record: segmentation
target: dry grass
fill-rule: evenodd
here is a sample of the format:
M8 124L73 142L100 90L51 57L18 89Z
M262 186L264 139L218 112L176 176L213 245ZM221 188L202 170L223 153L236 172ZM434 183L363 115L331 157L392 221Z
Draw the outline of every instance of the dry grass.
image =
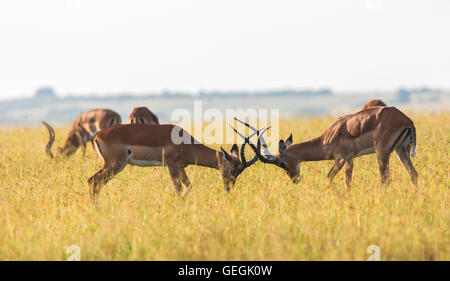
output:
M378 169L374 155L359 158L355 162L353 188L348 194L345 190L342 171L337 177L333 188L325 189L325 177L332 162L305 163L302 167L303 181L297 185L292 184L287 176L276 167L259 163L245 171L238 179L235 190L230 193L224 192L221 178L216 170L199 167L188 167L187 172L193 185L193 191L185 201L176 197L167 170L163 168L142 168L129 166L102 190L98 209L90 203L86 181L102 164L90 146L84 159L79 151L70 161L51 160L44 154L44 146L48 137L45 127L4 129L0 132L0 260L63 260L67 258L66 247L75 244L81 248L81 259L88 260L367 260L366 248L371 244L380 245L382 260L449 260L449 171L450 113L411 115L417 127L419 145L414 163L420 175L418 189L411 186L407 172L395 156L391 158L392 183L386 187L380 187ZM286 137L292 129L295 143L313 137L321 133L331 122L331 118L288 119L282 123L280 135ZM60 146L69 127L56 129L56 144Z

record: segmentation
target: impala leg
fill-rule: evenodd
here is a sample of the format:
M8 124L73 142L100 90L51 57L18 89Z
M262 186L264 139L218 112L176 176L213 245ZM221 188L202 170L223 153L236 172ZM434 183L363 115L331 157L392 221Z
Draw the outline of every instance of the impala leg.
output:
M417 184L418 174L413 165L411 161L409 152L407 148L405 147L400 147L396 149L396 153L404 166L410 175L411 181L415 187Z
M180 179L180 168L171 166L168 166L169 172L172 180L173 186L174 184L175 190L177 195L180 195L182 190L182 187Z
M117 161L117 160L111 164L112 161L107 161L103 168L98 171L98 172L88 179L88 183L90 187L91 198L95 204L98 202L98 195L102 187L124 168L128 162L129 157L125 158L125 159Z
M350 158L350 159L346 161L345 166L345 183L348 190L350 190L351 186L352 177L353 167L353 158Z
M82 152L83 158L85 156L86 150L86 142L84 139L82 142Z
M386 184L389 180L389 163L390 153L383 153L376 151L377 159L379 167L379 169L381 177L381 182L382 184Z
M341 169L345 163L346 161L342 158L336 158L335 162L334 163L327 176L327 180L329 184L331 184L334 178Z
M94 151L96 151L95 148L94 141L92 137L90 140L89 140L91 144Z
M104 170L104 168L101 169L88 179L89 191L91 200L95 201L94 200L94 190L99 183L100 183L102 176L101 176Z
M192 188L191 189L191 184L187 175L184 168L181 168L180 171L180 177L182 182L186 188L186 195L190 192Z
M91 199L96 205L98 201L98 195L101 189L114 175L113 169L104 167L103 168L98 171L98 172L88 179L88 181L90 192Z

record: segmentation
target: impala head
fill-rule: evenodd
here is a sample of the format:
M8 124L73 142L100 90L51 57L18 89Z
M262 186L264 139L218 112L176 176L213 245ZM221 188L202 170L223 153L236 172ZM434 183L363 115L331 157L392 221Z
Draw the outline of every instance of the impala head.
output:
M80 133L74 130L70 131L63 146L64 147L58 147L58 153L59 155L68 156L72 155L77 149L81 144L81 137Z
M299 183L301 179L300 174L300 162L293 157L288 153L288 149L292 144L292 133L285 142L284 140L279 140L279 153L275 156L271 154L268 149L265 141L261 135L258 140L263 144L264 152L264 156L260 154L260 149L253 147L252 148L258 156L259 160L265 163L273 164L283 169L295 184Z
M275 156L270 154L264 140L261 136L261 142L264 142L264 150L265 148L264 156L260 154L258 149L258 156L261 161L265 163L273 164L283 169L290 178L292 182L296 184L300 182L301 178L300 173L300 162L293 157L288 153L288 149L292 144L292 133L285 142L284 140L279 140L279 153Z
M159 121L157 117L146 107L135 107L131 113L129 117L128 122L130 124L136 123L149 124L155 124L155 125L159 124Z
M238 155L239 154L238 147L235 143L230 152L230 154L226 152L223 148L221 148L222 156L220 168L225 187L228 192L234 185L239 174L243 171L241 162Z
M283 169L295 184L299 183L301 179L300 174L300 164L297 160L293 159L288 155L287 150L292 144L292 133L285 142L284 140L279 140L279 152L277 156L273 156L269 154L267 149L266 154L265 158L259 153L260 158L267 159L267 163L271 163L276 165ZM262 160L263 162L266 160Z

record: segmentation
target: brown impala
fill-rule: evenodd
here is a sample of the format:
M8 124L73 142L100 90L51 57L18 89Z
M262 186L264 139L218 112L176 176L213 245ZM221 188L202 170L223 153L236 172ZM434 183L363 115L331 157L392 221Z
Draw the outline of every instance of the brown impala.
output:
M258 149L251 144L252 149L257 153L261 162L274 164L282 168L296 184L300 181L300 162L307 161L336 160L328 174L327 178L330 183L345 163L345 181L347 188L350 188L353 168L353 158L374 153L376 154L380 172L382 185L389 179L389 161L390 155L394 150L410 175L413 185L417 184L418 175L411 161L410 154L415 158L416 140L416 132L414 124L410 119L395 107L373 107L353 114L344 116L335 121L323 134L311 140L296 144L292 144L292 133L286 141L280 140L279 145L279 156L270 155L264 140L261 135L259 138L265 150L265 157L260 154Z
M362 107L361 110L362 110L373 107L378 106L386 106L386 104L382 101L379 99L374 99L372 100L371 100Z
M153 124L158 125L159 123L158 117L154 114L146 107L135 107L131 113L128 120L128 124L138 123L149 124Z
M113 111L108 109L95 109L80 114L75 120L63 146L58 148L58 153L67 156L72 155L81 145L83 148L83 156L86 148L86 143L93 140L93 138L98 131L121 123L121 119L120 115ZM50 137L49 141L46 146L46 151L52 159L53 155L51 151L51 147L55 139L55 133L52 127L47 123L43 121L43 123L49 131Z
M235 143L231 150L231 156L221 147L221 151L217 151L197 142L192 136L181 128L172 124L159 125L139 124L118 125L101 131L94 137L94 145L97 152L104 161L103 167L88 180L91 196L94 202L97 202L98 194L104 184L121 171L127 164L145 167L150 166L167 166L176 192L179 196L182 190L181 182L186 188L186 194L192 189L184 168L189 165L197 165L217 169L221 172L224 184L227 191L234 185L237 178L245 169L255 163L258 158L257 154L248 163L243 152L248 139L241 145L241 159L239 159L239 149ZM181 138L184 142L179 141Z

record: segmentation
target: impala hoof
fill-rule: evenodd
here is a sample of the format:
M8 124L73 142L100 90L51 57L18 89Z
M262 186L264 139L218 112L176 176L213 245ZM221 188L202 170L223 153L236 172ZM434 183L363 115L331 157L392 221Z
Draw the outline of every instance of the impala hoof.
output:
M294 177L296 178L292 178L292 182L295 184L297 184L301 181L301 177Z

